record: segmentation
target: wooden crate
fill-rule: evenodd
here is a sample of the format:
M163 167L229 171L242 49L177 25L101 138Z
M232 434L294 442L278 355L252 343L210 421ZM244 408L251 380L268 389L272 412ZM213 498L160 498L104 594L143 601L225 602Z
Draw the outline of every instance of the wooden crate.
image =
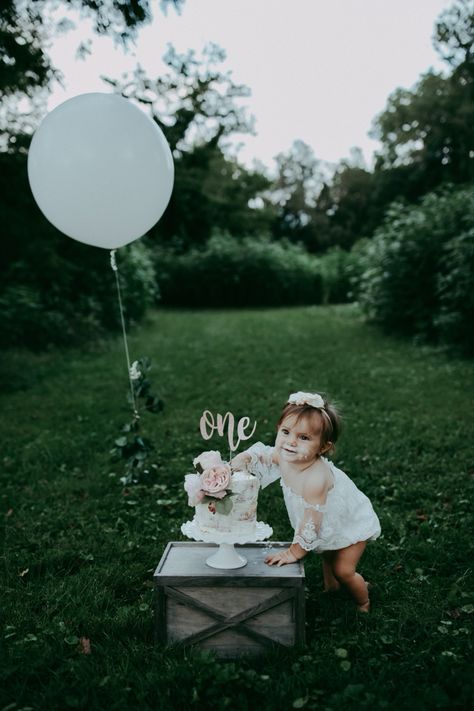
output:
M305 624L304 593L304 566L302 561L279 567L265 565L264 558L268 551L268 544L259 543L242 545L235 548L249 560L245 567L233 570L214 569L206 565L206 560L217 547L212 544L193 542L171 542L167 546L154 575L156 591L156 620L158 641L166 645L193 645L202 650L212 650L220 658L234 658L247 655L255 655L265 650L303 645ZM289 543L271 543L271 548L289 547Z

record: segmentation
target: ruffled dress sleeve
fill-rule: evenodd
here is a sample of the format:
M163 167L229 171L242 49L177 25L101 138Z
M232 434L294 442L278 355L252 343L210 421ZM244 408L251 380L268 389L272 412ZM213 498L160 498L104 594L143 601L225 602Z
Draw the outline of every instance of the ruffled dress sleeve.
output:
M298 543L304 550L309 551L316 549L320 540L320 533L324 514L326 510L326 504L314 504L310 503L303 498L301 498L302 504L300 516L295 529L295 533L293 543Z
M277 464L273 463L272 458L274 451L274 447L267 446L260 442L257 442L248 449L247 453L251 455L251 460L247 467L248 471L254 475L259 479L261 488L264 488L279 479L281 475L280 469Z

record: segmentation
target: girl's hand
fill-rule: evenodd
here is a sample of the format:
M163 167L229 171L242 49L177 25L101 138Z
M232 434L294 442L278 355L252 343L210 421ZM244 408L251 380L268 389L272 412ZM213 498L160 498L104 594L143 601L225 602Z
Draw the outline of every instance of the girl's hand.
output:
M246 471L248 465L251 461L251 455L246 452L243 452L238 454L232 459L230 463L231 467L235 472L241 470Z
M277 553L269 555L265 558L265 563L272 565L276 564L279 567L283 565L297 562L299 560L290 549L285 550Z

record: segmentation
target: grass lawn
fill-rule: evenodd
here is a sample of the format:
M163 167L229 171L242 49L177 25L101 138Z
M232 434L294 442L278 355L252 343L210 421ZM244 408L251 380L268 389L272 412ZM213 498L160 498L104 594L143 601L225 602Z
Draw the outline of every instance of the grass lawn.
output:
M5 353L1 365L2 467L1 471L2 565L0 664L0 711L74 709L345 709L467 709L472 689L469 628L474 614L472 571L472 512L474 419L474 364L387 337L363 323L357 311L351 306L220 312L158 311L129 337L132 359L148 354L153 360L152 382L166 403L164 413L143 417L143 432L156 442L157 484L122 488L119 469L110 463L109 449L129 415L125 399L127 384L122 342L119 338L89 352L53 350L45 354ZM259 422L255 438L271 445L275 421L288 394L294 390L326 391L341 407L346 425L334 459L371 499L381 519L383 536L368 547L359 569L372 584L372 613L358 616L349 597L321 595L322 578L318 556L307 556L307 645L304 650L273 653L254 661L217 662L212 655L162 650L153 641L152 574L168 540L183 540L179 525L190 517L182 480L200 450L226 447L216 439L203 443L197 426L203 409L247 415ZM288 540L291 534L279 487L271 486L261 493L258 518L273 525L275 540Z

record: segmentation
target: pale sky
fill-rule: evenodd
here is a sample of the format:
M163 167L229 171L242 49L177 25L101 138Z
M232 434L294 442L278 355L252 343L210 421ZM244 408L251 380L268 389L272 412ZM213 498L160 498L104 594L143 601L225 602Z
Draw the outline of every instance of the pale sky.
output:
M63 72L66 88L55 90L48 104L49 109L77 94L92 91L111 91L101 80L100 74L116 78L139 62L152 79L165 71L161 58L170 42L180 53L193 48L199 53L207 42L213 42L226 49L227 57L222 69L231 70L234 81L248 86L253 94L244 103L255 116L257 135L253 137L238 136L235 140L243 143L238 159L249 165L255 157L270 167L275 154L288 150L295 139L301 139L310 145L319 159L333 163L349 155L351 147L360 146L369 165L377 143L367 136L374 116L384 109L389 94L398 86L410 88L430 66L440 71L445 67L436 54L431 41L435 21L441 11L452 4L450 0L289 0L186 0L180 16L171 7L165 16L156 8L153 24L140 29L136 46L126 55L107 37L93 38L92 55L83 60L75 59L75 51L82 38L93 36L90 22L79 20L77 29L56 40L51 50L52 61ZM152 0L153 6L158 7L158 0Z

